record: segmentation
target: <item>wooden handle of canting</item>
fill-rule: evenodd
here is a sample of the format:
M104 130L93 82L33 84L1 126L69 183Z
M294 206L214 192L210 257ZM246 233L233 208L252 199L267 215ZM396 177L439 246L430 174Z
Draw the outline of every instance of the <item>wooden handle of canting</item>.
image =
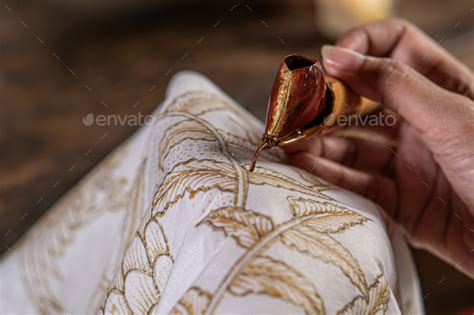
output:
M333 108L331 113L333 118L335 119L339 116L344 115L355 115L362 116L374 111L379 107L379 103L364 97L358 95L351 89L341 81L333 77L326 75L325 78L328 85L331 91L333 99Z

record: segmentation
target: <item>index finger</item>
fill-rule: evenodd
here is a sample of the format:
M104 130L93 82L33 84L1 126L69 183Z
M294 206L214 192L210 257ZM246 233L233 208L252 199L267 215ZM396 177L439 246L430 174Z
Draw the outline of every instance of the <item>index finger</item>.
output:
M411 23L405 20L397 18L393 18L356 27L340 37L336 45L356 51L362 54L383 57L389 57L401 61L425 76L433 82L444 88L453 92L465 95L471 98L474 98L474 90L473 75L471 70L460 62L447 51L429 37L417 27Z

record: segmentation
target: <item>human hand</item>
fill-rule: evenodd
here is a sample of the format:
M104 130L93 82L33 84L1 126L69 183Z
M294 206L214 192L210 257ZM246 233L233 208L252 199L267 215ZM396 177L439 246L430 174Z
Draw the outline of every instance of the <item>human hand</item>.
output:
M332 183L367 197L380 205L386 213L402 226L415 246L425 248L470 276L474 277L474 103L472 99L474 95L473 73L415 26L401 19L391 19L362 26L348 32L339 39L336 46L323 46L323 64L329 74L342 80L357 93L381 102L384 110L392 110L398 114L397 125L389 127L380 126L369 129L377 138L393 140L394 146L389 146L386 142L336 137L313 136L283 147L288 154L290 163L307 170Z

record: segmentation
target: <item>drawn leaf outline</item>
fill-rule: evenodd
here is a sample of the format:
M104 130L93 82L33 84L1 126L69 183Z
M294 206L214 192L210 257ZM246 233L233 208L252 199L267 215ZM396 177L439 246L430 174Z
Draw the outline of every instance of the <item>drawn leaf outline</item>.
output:
M225 235L232 237L241 246L245 248L250 249L260 238L273 230L273 223L271 219L265 215L241 208L229 207L224 207L212 211L200 224L208 224L215 230L219 230L223 231Z

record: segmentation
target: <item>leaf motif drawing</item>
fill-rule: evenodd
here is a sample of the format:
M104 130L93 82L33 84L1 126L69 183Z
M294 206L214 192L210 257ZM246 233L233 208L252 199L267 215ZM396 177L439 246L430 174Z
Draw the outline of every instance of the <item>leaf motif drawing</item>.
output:
M150 220L147 224L144 231L143 235L141 238L144 245L145 245L147 257L149 264L151 265L155 263L155 259L162 255L169 254L170 250L169 249L168 240L162 226L155 220Z
M249 172L249 182L255 185L267 185L313 196L328 200L334 200L327 195L320 192L329 186L320 182L310 185L306 185L288 176L282 174L278 172L257 165L253 172Z
M219 134L221 135L225 142L227 147L239 150L242 150L244 154L249 154L249 152L253 152L258 144L254 142L255 138L247 134L247 137L242 137L222 130L218 130ZM262 156L266 157L266 158L276 162L281 160L281 158L278 154L276 150L267 150L262 152Z
M115 171L121 166L123 157L129 149L129 144L124 144L101 163L100 167L90 173L75 187L68 193L31 229L21 250L24 257L24 270L26 283L40 313L65 313L63 302L58 297L59 293L55 288L54 282L61 282L65 280L64 271L59 262L75 239L78 232L81 228L94 221L98 217L108 212L126 211L129 190L127 178Z
M287 198L293 215L297 217L306 216L313 214L319 214L317 216L305 221L303 224L321 233L332 233L330 234L341 232L350 227L361 224L369 220L366 217L356 212L343 207L335 203L327 202L326 201L322 202L310 199L291 197L293 196Z
M301 197L289 196L287 198L289 205L291 211L293 216L302 216L310 214L315 214L329 212L335 212L342 211L347 209L335 203L323 202L312 199L303 198Z
M227 147L232 147L239 148L250 151L254 148L255 148L255 144L253 143L247 138L242 137L220 129L218 129L219 134L220 134L226 143Z
M130 244L128 249L125 254L122 263L122 274L125 275L130 271L135 270L139 270L144 272L148 272L150 270L149 263L146 251L145 245L141 239L137 234L132 240Z
M175 125L168 128L164 134L161 142L159 148L159 164L160 170L163 170L163 166L166 159L171 152L174 147L187 140L212 141L217 141L215 135L207 128L201 124L194 120L184 120Z
M249 142L255 145L259 145L261 137L261 129L260 124L257 119L248 112L244 112L237 115L233 115L229 116L229 122L231 122L235 125L243 129L246 135ZM249 123L246 124L242 124L242 119Z
M290 266L282 262L267 256L256 256L252 261L245 266L229 287L229 291L234 295L239 296L244 296L250 294L263 294L272 296L287 301L304 309L307 314L320 314L324 312L324 306L323 301L310 281Z
M319 312L324 312L324 306L322 302L305 300L304 296L318 296L314 288L310 289L306 284L310 283L302 274L294 275L294 270L283 262L263 255L274 244L279 241L285 246L291 249L333 265L343 272L363 296L367 296L367 284L363 273L358 263L344 246L329 235L342 232L354 226L362 224L367 221L365 217L353 211L325 202L322 207L305 208L290 219L277 225L272 222L271 218L242 208L231 208L219 209L211 214L202 222L223 233L227 236L233 237L239 245L248 249L231 268L213 295L206 314L214 312L220 302L222 295L229 292L235 295L246 295L251 293L266 294L284 299L305 308L306 312L315 313L315 307L319 307ZM294 285L287 282L296 277L298 285L303 284L304 290L298 288L285 291ZM255 227L255 222L259 222L259 226L265 226L262 232L257 233L249 227ZM292 277L278 276L284 269ZM296 296L290 296L285 293L293 290L294 294L304 294ZM273 272L271 265L278 271ZM261 217L266 223L262 225Z
M135 179L131 193L130 199L128 204L127 215L126 219L124 221L124 232L122 238L122 248L120 254L122 254L126 251L127 247L133 236L140 224L140 220L144 206L143 196L145 177L145 167L148 159L144 159L139 168L138 173Z
M102 314L125 314L129 315L133 314L132 311L127 304L127 303L123 294L119 291L115 289L112 289L107 297L103 310Z
M237 200L232 207L225 207L214 210L197 225L205 224L213 230L232 238L238 245L246 250L226 273L212 294L197 287L190 288L180 300L173 310L173 314L212 314L226 295L242 296L257 294L278 298L301 308L308 314L325 313L324 304L312 282L302 273L282 260L271 257L268 250L275 244L297 251L310 259L314 258L324 262L340 270L361 293L360 296L368 300L368 286L361 268L350 252L330 234L343 232L368 220L364 217L336 204L334 199L323 192L332 187L314 178L298 180L274 170L259 166L251 173L241 165L240 160L228 148L237 148L246 151L254 151L248 145L259 142L253 132L235 135L218 129L202 115L218 110L233 110L233 105L212 94L191 92L177 98L162 114L184 117L179 126L173 126L168 129L161 144L162 162L167 158L166 154L174 147L188 139L192 140L217 141L220 150L225 161L193 158L175 165L168 172L153 199L153 212L163 213L172 205L186 195L192 198L199 193L214 189L234 194ZM286 191L292 191L300 195L315 197L323 201L314 201L295 197L288 200L293 217L277 225L272 221L271 217L245 208L249 184L256 185L266 185ZM166 273L157 277L162 288L165 284ZM172 260L166 260L164 265L170 265Z
M214 210L199 224L209 224L214 229L223 231L225 235L234 238L237 243L241 246L248 249L252 247L261 237L272 231L273 227L273 222L265 215L241 208L226 207Z
M390 299L390 289L386 280L384 276L381 273L375 280L373 284L369 288L368 299L362 296L358 296L349 303L341 310L336 314L341 315L359 315L368 314L372 315L379 314L384 314L387 310Z
M194 315L203 314L208 307L211 296L210 292L205 291L200 288L196 287L191 287L179 301L177 305L175 305L171 312L172 315Z
M344 275L346 275L351 282L362 294L366 294L367 286L364 274L361 269L357 261L345 247L329 235L318 231L306 225L302 224L288 230L281 235L281 240L283 244L290 248L312 257L330 264L340 269ZM349 222L347 225L352 226Z
M199 192L207 191L216 188L224 192L235 192L237 183L237 179L235 174L235 170L228 163L212 160L195 160L193 159L179 165L166 175L164 180L155 194L153 201L153 208L159 213L163 213L172 205L184 196L186 192L190 194L191 199Z
M164 229L158 221L151 219L146 224L143 231L137 231L134 236L126 252L121 265L120 271L109 289L104 303L103 314L115 314L119 311L123 310L130 314L144 314L156 308L165 289L173 264L173 259L170 254L168 242Z
M153 278L149 274L142 271L134 270L127 273L124 282L124 290L123 294L127 303L134 314L146 314L150 308L159 303L160 295L154 283Z
M351 227L365 223L367 218L355 212L342 207L334 203L326 202L319 202L311 199L288 197L290 208L295 217L306 218L298 225L293 228L288 230L281 235L281 240L284 245L323 261L332 264L340 269L359 290L362 294L366 295L367 285L364 274L357 261L345 247L327 234L332 234L342 232Z
M369 219L355 212L349 211L347 212L341 212L325 214L319 215L318 218L312 218L304 222L302 225L320 233L326 233L333 234L337 233L342 232L351 227L365 223Z

